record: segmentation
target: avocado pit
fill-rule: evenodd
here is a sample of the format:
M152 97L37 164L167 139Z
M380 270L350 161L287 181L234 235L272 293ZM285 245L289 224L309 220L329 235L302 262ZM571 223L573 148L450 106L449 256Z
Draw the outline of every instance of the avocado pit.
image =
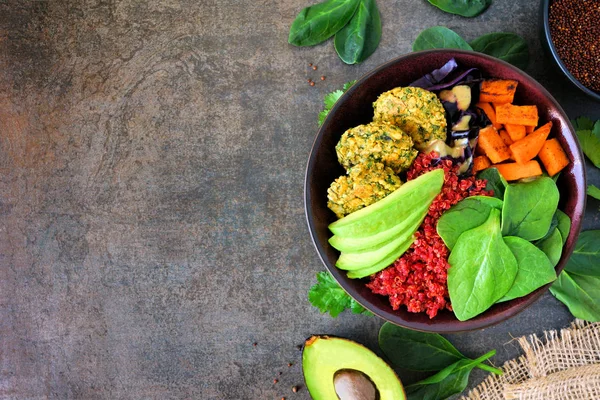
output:
M376 400L378 397L376 388L368 377L360 371L352 370L341 370L336 373L333 381L336 393L340 400Z

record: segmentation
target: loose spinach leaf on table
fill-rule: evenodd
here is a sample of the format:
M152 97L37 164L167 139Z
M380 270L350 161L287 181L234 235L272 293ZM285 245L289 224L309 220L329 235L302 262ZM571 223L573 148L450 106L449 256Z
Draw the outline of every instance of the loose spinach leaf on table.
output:
M536 243L537 248L544 252L553 267L555 267L558 263L562 254L562 250L563 242L562 237L558 228L554 228L549 236L537 242Z
M458 239L448 259L450 266L447 279L449 295L456 318L462 321L469 319L483 312L505 295L512 286L518 271L518 265L515 257L508 246L504 243L500 229L500 211L493 207L486 222L478 227L465 232Z
M600 200L600 188L599 188L594 185L588 185L587 190L587 195L588 195L598 200Z
M291 26L288 41L291 44L298 46L311 46L324 41L331 37L344 27L351 19L355 13L361 0L329 0L303 9L298 15Z
M349 82L345 83L342 90L337 90L328 94L324 98L324 110L321 111L318 116L318 125L321 126L334 105L339 99L357 80L354 80Z
M480 172L477 176L479 180L480 179L486 179L487 183L485 189L494 191L494 197L503 200L505 191L508 183L496 168L488 168Z
M492 0L428 0L431 4L448 13L454 14L466 17L474 17L479 15L485 11L492 3Z
M335 34L334 44L336 51L341 59L348 64L360 63L369 57L377 48L381 38L382 28L379 11L375 0L361 0L357 10L348 24Z
M477 365L494 355L497 351L494 350L475 360L460 360L449 366L432 376L416 383L406 386L407 400L444 400L456 394L463 392L467 386L470 373Z
M504 197L504 203L502 213L502 234L505 236L518 236L530 241L540 239L545 236L549 229L559 201L559 192L554 181L550 178L546 177L542 177L530 182L511 184L507 187Z
M413 44L413 51L417 51L431 49L448 48L468 50L472 50L471 46L461 37L455 32L443 26L436 26L424 30L418 35Z
M600 230L590 230L582 232L580 234L574 250L565 268L568 272L580 275L600 277Z
M502 239L510 249L517 260L518 267L518 271L513 284L509 290L499 301L500 302L511 300L515 298L522 297L532 292L542 286L555 280L556 278L556 273L547 256L539 249L534 245L528 241L519 237L511 236L507 236Z
M562 271L557 280L550 288L550 292L560 301L566 305L573 316L587 321L594 322L600 321L600 278L596 276L582 276L568 272L566 269Z
M483 35L469 43L474 51L480 52L500 59L516 66L524 70L529 65L529 52L527 42L520 36L513 33L500 32Z
M311 287L308 294L308 298L311 304L319 309L323 313L329 312L332 317L337 317L340 313L346 309L350 309L353 313L358 314L373 315L365 309L345 292L334 279L329 272L317 272L318 283Z
M418 371L438 371L458 361L463 360L473 361L463 355L447 340L439 334L419 332L399 327L390 323L386 322L382 326L379 332L379 345L381 349L393 366ZM482 363L476 367L498 374L502 371Z
M494 197L476 196L464 199L452 207L442 215L437 224L437 232L444 242L447 247L452 250L456 242L461 234L482 224L488 219L491 209L493 208L502 209L502 201Z
M588 118L584 117L581 117L571 121L574 126L583 151L590 161L598 168L600 168L600 120L594 122Z

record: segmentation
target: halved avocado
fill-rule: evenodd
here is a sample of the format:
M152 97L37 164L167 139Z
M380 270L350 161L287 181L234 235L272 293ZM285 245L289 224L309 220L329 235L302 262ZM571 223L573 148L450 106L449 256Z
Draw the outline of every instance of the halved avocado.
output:
M313 336L306 340L303 351L303 371L307 389L314 400L335 400L339 399L334 382L337 373L344 371L355 371L365 374L375 388L380 400L405 400L406 396L402 385L396 374L385 362L369 349L355 342L346 339L327 336Z
M352 213L341 219L329 225L329 229L336 235L343 237L358 238L372 236L394 227L398 221L411 213L414 208L426 202L430 204L440 191L444 180L444 173L442 169L438 169L426 173L406 183L383 199L371 205Z

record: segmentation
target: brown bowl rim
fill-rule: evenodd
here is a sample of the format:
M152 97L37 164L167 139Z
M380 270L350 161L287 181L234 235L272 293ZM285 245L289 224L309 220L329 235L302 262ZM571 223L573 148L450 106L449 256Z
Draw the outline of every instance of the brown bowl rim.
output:
M580 190L586 187L586 173L583 154L574 130L566 113L554 98L543 86L527 73L508 63L487 55L470 51L451 49L435 49L404 54L384 63L364 74L341 97L336 103L319 129L311 148L309 158L305 172L304 191L305 214L312 242L322 263L341 287L356 301L366 309L384 320L399 326L418 331L441 333L455 333L475 330L485 328L499 323L515 316L532 304L549 288L551 284L543 286L526 296L506 302L506 308L502 310L493 312L489 310L467 321L454 320L437 323L432 319L427 323L415 321L407 321L401 318L399 314L374 307L353 287L347 287L341 278L344 272L329 264L323 255L325 251L322 245L317 241L313 212L309 206L311 202L310 185L309 179L314 168L316 155L316 150L320 145L326 128L332 117L353 92L372 76L391 66L408 59L427 56L433 54L447 53L450 58L456 55L476 56L501 65L515 71L522 76L538 89L564 119L577 150L572 161L575 169L577 163L581 165L582 173L579 177L574 173L575 186L579 188L572 215L579 217L571 219L571 229L559 262L555 268L557 274L561 272L572 252L577 238L580 232L586 201L585 190Z

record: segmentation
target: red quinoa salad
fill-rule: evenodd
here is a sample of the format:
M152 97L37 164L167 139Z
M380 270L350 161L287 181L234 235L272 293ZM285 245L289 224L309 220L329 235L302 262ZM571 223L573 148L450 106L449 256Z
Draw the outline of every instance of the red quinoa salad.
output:
M405 87L398 87L381 94L373 104L373 122L348 129L342 136L335 149L340 163L347 171L332 183L328 191L328 206L339 219L328 226L333 235L329 240L330 245L341 252L335 267L346 271L350 279L361 279L373 293L387 297L393 310L405 309L412 313L424 313L431 319L446 309L462 321L475 317L497 303L524 296L556 279L555 267L560 257L547 249L562 247L570 229L570 218L558 209L559 193L553 178L571 162L557 139L552 137L552 121L539 121L537 106L513 104L518 81L486 78L475 68L461 69L452 58L444 65Z

